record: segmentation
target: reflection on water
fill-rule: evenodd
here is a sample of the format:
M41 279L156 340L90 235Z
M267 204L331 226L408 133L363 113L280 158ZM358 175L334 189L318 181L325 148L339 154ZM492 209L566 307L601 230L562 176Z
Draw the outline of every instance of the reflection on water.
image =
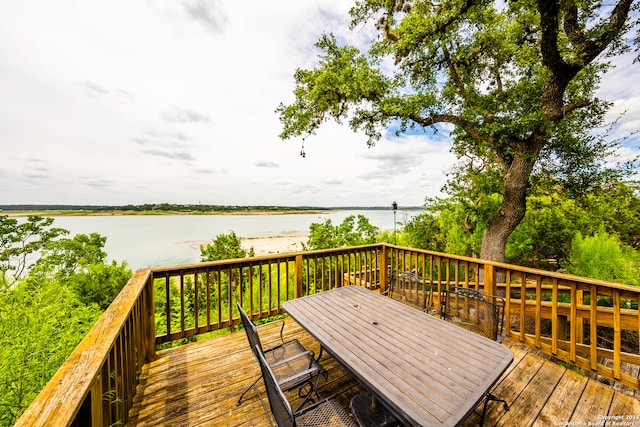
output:
M381 229L393 229L393 212L390 210L332 211L326 213L273 215L135 215L93 216L64 216L55 218L54 226L69 230L72 236L76 234L88 234L95 232L107 237L105 249L110 258L119 262L126 260L132 269L148 266L171 265L196 262L200 259L200 245L212 241L217 235L234 231L239 237L246 238L252 237L293 236L308 234L310 223L322 223L329 218L335 226L341 223L347 216L361 214L367 217L371 224ZM397 221L403 222L415 215L416 211L398 211Z

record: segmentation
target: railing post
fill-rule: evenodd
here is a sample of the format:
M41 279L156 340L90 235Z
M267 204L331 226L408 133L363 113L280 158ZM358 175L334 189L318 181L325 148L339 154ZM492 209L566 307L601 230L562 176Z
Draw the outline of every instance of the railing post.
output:
M150 271L148 274L147 283L145 284L143 306L142 314L143 318L143 331L142 333L144 338L143 360L145 364L155 359L155 338L156 334L155 329L155 309L154 286L154 276Z
M302 278L303 262L303 258L302 254L298 254L295 258L295 279L294 298L298 298L302 296Z
M495 272L493 264L484 264L484 290L485 294L492 295L496 295L497 293L495 277Z
M388 286L388 272L387 251L387 247L384 243L381 248L380 255L379 266L380 264L380 292L386 291Z
M91 423L92 427L102 426L106 416L103 412L103 387L102 376L98 375L88 397L91 399Z
M584 335L584 320L582 317L578 317L575 319L576 325L576 342L581 344L584 343L585 338ZM584 305L584 290L577 290L576 295L577 301L580 305Z

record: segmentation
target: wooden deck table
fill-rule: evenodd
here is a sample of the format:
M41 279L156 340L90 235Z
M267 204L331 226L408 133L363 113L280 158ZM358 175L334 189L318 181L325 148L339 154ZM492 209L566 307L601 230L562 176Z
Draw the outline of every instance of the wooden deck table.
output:
M496 342L480 336L399 302L357 286L347 286L284 302L283 309L302 326L378 400L397 417L406 424L420 426L452 426L461 423L474 409L511 363L514 355L510 350Z

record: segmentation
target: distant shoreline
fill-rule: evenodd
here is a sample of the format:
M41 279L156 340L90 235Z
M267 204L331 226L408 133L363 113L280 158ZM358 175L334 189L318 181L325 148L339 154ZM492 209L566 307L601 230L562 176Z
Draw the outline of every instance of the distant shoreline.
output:
M300 206L296 207L280 206L240 206L204 205L144 204L144 205L111 206L53 205L0 205L0 215L18 217L32 215L53 217L58 216L99 216L144 215L276 215L299 214L312 214L327 213L333 211L340 211L357 210L361 211L372 210L390 210L390 207L359 207L355 206L345 207L314 207ZM402 207L401 210L410 210L423 209L422 207Z
M172 215L181 215L185 216L192 215L202 216L207 215L279 215L302 214L316 214L328 212L330 210L308 210L264 211L258 210L236 211L200 211L196 212L174 211L123 211L119 210L107 211L86 211L64 210L40 210L36 211L28 210L0 210L0 215L6 215L12 217L22 217L31 215L51 217L68 216L149 216ZM336 211L342 209L332 209Z

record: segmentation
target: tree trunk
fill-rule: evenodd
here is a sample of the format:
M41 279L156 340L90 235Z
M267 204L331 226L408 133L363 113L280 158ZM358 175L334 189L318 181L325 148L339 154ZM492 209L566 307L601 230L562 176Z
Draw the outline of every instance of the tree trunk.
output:
M529 179L537 156L529 154L516 154L504 178L503 200L499 209L489 221L483 236L480 257L483 259L501 262L505 262L505 251L507 239L523 218L526 211L526 201Z

